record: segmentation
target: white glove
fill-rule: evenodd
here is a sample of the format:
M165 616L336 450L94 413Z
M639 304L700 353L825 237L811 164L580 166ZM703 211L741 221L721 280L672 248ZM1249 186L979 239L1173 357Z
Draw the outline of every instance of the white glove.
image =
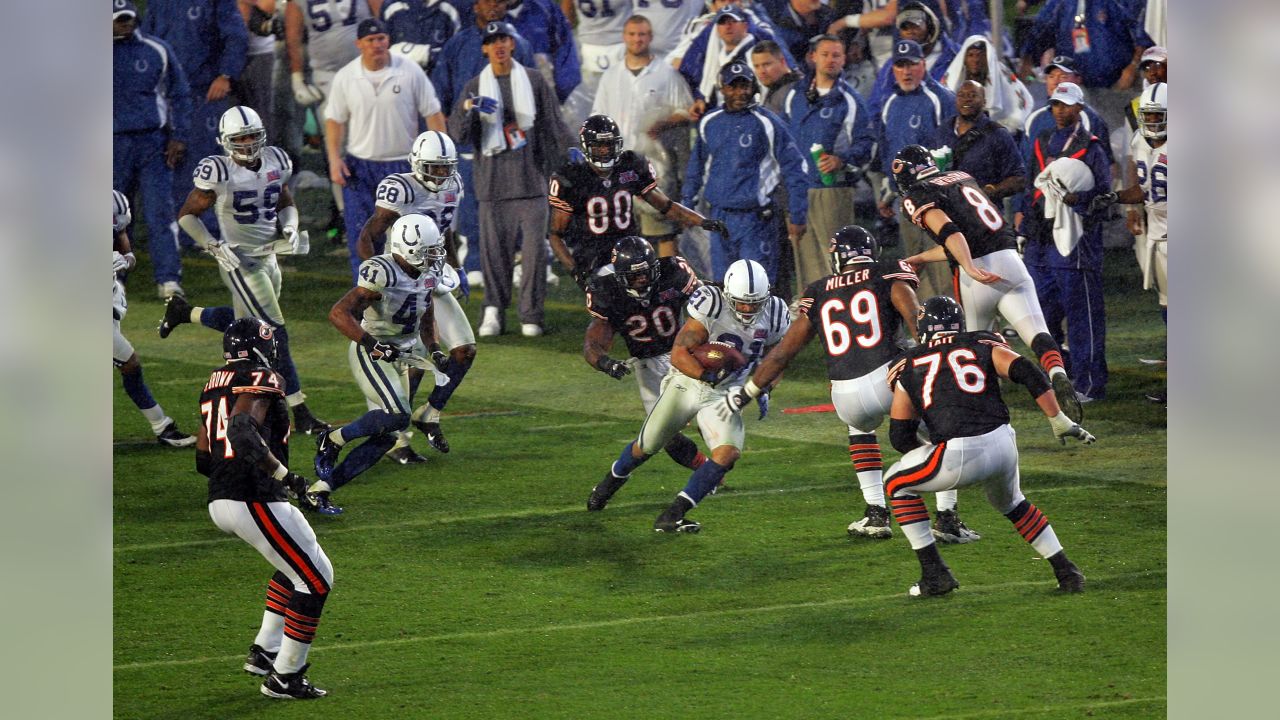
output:
M222 269L229 273L239 268L241 264L239 257L235 254L234 250L225 242L214 242L208 244L205 249L211 255L215 258Z
M297 229L291 226L285 226L282 230L282 236L289 244L289 249L288 254L295 255L305 255L309 253L309 235L308 231L297 232Z
M113 261L112 272L115 274L129 270L134 267L136 260L132 253L123 254L113 250Z
M305 107L318 103L324 99L324 94L320 89L306 81L302 72L292 72L291 77L292 90L296 103L301 107Z
M395 45L395 51L407 59L417 64L425 69L429 63L431 58L431 46L424 44L417 44L408 42L405 42Z
M1060 411L1057 415L1049 418L1054 435L1062 444L1066 445L1066 438L1073 438L1086 445L1096 443L1096 437L1074 422L1064 413Z

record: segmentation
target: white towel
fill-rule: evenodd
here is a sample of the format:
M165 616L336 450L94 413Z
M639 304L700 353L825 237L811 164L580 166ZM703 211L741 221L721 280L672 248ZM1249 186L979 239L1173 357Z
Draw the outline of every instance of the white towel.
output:
M482 121L482 134L481 151L486 156L493 156L507 150L507 143L503 130L503 104L501 88L491 66L486 66L479 75L478 95L495 99L497 103L497 110L491 114L479 114ZM536 104L526 68L517 62L513 62L510 78L516 124L522 130L528 132L533 127L536 116Z
M703 67L701 80L698 89L703 98L710 99L718 86L720 70L731 61L739 59L742 51L748 46L754 45L756 39L753 33L748 33L735 49L731 52L726 54L724 43L713 29L709 37Z
M1044 218L1054 220L1052 234L1057 251L1064 257L1073 252L1083 233L1082 217L1064 202L1065 194L1091 191L1094 186L1093 174L1088 165L1077 159L1062 157L1051 162L1034 180L1035 187L1043 191L1045 198Z
M969 46L980 41L986 43L986 56L988 71L988 79L984 85L987 109L992 119L1014 132L1022 129L1026 118L1033 108L1034 101L1029 91L1022 82L1001 63L994 45L985 36L973 35L965 39L961 48L948 67L941 82L954 93L965 80L964 57Z

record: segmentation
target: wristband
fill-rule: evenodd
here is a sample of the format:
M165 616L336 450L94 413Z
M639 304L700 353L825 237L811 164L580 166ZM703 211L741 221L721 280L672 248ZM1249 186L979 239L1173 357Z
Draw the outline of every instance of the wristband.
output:
M607 373L609 371L608 367L612 360L608 355L601 355L594 364L599 371Z
M372 352L378 341L366 331L357 343L367 351Z
M859 13L845 15L843 19L847 27L855 30L861 28L860 23L861 14Z
M761 388L756 385L750 378L744 386L744 390L748 396L754 399L760 396L762 392Z
M944 241L953 234L963 234L960 228L952 221L948 221L938 230L938 239Z
M272 476L275 480L280 481L284 479L289 473L288 468L281 463L277 468L272 474Z

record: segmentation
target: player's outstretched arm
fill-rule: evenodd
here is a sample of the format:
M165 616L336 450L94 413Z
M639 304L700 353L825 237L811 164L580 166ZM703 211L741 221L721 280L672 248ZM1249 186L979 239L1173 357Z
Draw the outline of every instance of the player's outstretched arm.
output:
M350 290L333 305L329 313L329 320L344 336L356 342L361 342L366 333L360 325L360 319L363 315L364 311L382 298L381 294L363 287L356 286Z
M584 338L583 356L588 365L616 379L620 379L631 372L630 368L624 363L612 358L608 354L613 342L614 334L612 326L603 318L595 317L589 325Z
M793 358L816 336L817 328L806 314L799 314L782 338L764 357L753 374L750 381L757 388L757 392L751 395L753 398L770 389L777 383Z
M551 209L551 216L549 237L551 248L557 259L563 267L577 278L575 264L572 255L563 239L564 234L572 222L572 214L554 206Z
M1096 438L1086 430L1072 420L1061 410L1047 375L1039 366L1008 348L998 346L993 348L992 356L998 375L1024 386L1048 419L1053 430L1054 435L1063 445L1070 436L1086 445L1096 442Z
M690 318L685 323L677 335L672 350L672 365L689 377L699 379L707 372L700 362L690 353L690 349L707 342L709 338L709 331L698 319Z
M662 191L656 187L641 196L646 202L663 215L676 221L686 227L698 227L709 232L727 233L727 229L722 221L707 218L699 213L671 199Z
M896 280L891 285L890 294L891 302L901 317L912 339L918 340L918 330L917 326L919 307L918 298L913 288L907 282Z
M965 273L975 280L984 284L988 284L1001 280L1000 276L977 267L973 263L969 246L965 237L958 227L944 211L934 208L925 212L924 221L928 230L941 241L946 250Z

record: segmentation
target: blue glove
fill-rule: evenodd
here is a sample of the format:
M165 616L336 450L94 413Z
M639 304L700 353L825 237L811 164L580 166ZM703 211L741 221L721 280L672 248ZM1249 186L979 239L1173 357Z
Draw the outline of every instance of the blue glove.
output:
M769 393L762 393L757 397L757 401L760 411L759 419L764 420L768 414L769 408Z
M570 147L567 152L569 163L578 165L587 163L587 157L580 148L576 147Z
M471 96L470 99L472 103L472 109L485 114L494 114L498 108L498 102L496 99L483 96Z
M459 279L459 290L462 294L463 302L465 303L469 300L470 290L470 286L467 277L467 272L463 267L454 268Z

